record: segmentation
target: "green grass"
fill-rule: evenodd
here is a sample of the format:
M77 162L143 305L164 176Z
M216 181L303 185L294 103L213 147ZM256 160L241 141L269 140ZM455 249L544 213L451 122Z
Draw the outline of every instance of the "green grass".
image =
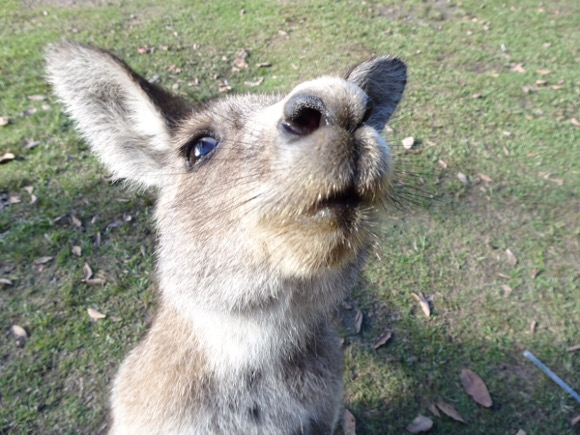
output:
M401 433L417 414L431 415L425 403L443 400L453 405L468 422L467 426L443 416L435 418L434 434L515 434L520 427L529 434L573 433L569 420L580 413L580 406L522 357L524 348L533 352L579 392L580 354L566 352L567 347L580 343L580 128L569 121L580 113L578 2L571 0L542 4L528 0L513 3L464 1L352 2L183 2L168 9L162 3L142 0L111 5L99 2L66 8L51 0L30 8L11 0L0 6L0 116L10 116L10 124L0 128L0 156L10 150L17 158L0 166L0 193L22 200L0 209L0 277L14 282L0 287L0 433L95 433L105 429L109 384L122 358L145 331L155 308L153 193L135 192L106 180L107 172L97 163L56 102L43 78L42 56L44 44L65 38L110 48L146 77L159 75L164 86L198 101L220 96L214 75L229 81L235 92L286 91L299 82L323 73L339 72L374 54L393 53L405 58L409 68L409 84L405 99L387 135L396 151L399 167L419 174L409 182L438 196L428 207L390 212L384 219L368 265L351 299L365 314L361 333L354 334L353 310L341 310L345 360L345 406L356 416L358 433ZM471 368L485 380L495 403L490 410L477 406L463 390L458 376L462 368ZM108 282L93 288L81 283L85 261ZM230 63L242 47L250 53L248 71L232 72ZM424 316L411 292L433 297L431 318ZM413 135L422 154L405 154L399 141ZM17 323L31 335L19 348L9 328ZM388 328L394 336L386 346L373 351L375 339ZM85 311L89 306L109 315L105 320L92 321ZM516 254L518 265L510 265L504 252L508 248ZM244 81L265 78L258 89L245 87ZM148 54L138 54L138 48L168 46ZM33 186L37 202L31 205L25 186ZM456 177L461 170L471 181L467 188ZM42 266L33 263L44 255L54 259ZM81 259L70 252L73 245L82 246ZM256 62L272 62L272 68L256 68ZM47 95L45 101L32 101L28 95ZM36 148L26 149L27 140L41 141ZM72 225L71 214L81 220L81 228ZM32 107L37 113L24 117L21 112ZM521 63L526 72L512 70ZM94 245L99 232L102 244ZM172 64L182 72L169 71Z

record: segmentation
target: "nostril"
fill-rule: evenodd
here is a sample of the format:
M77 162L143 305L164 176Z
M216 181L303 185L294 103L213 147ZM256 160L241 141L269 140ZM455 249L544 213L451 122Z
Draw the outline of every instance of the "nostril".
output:
M284 108L284 118L281 123L282 128L288 133L303 136L308 135L318 129L325 120L326 109L321 99L313 95L297 94L290 99L286 104Z
M287 119L282 122L282 125L285 130L290 133L300 135L307 135L313 132L319 128L322 115L319 111L309 108L303 108L296 116L294 119Z

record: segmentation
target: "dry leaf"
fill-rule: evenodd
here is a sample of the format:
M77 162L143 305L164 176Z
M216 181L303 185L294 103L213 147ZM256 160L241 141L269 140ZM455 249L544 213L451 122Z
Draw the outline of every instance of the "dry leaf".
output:
M94 245L97 247L99 247L101 243L101 233L99 232L97 232L95 236L95 240Z
M236 58L233 62L233 63L236 68L243 69L247 69L248 67L248 65L246 61L242 58Z
M523 67L521 63L517 64L511 69L511 70L515 72L521 73L525 73L526 71Z
M25 329L18 325L12 325L11 327L11 331L16 337L17 338L24 338L24 339L28 338L28 335Z
M475 402L487 408L491 407L493 403L487 388L484 382L476 373L469 369L462 369L460 376L462 384L466 392L473 398Z
M21 198L18 196L10 196L9 199L9 204L16 204L21 202Z
M0 278L0 284L7 285L11 286L13 284L11 280L3 278Z
M403 147L408 150L412 148L415 142L414 137L410 136L412 137L407 137L402 140Z
M10 120L11 119L7 116L0 116L0 126L4 126L8 124Z
M344 435L356 435L356 422L355 418L351 412L347 409L345 409L343 415L342 423Z
M255 65L259 68L265 68L270 67L273 65L269 62L260 62L262 63L258 63Z
M256 87L260 85L264 80L265 79L261 78L256 81L252 82L253 81L246 81L244 82L246 86L252 87Z
M509 263L513 266L515 266L518 262L518 261L516 257L510 249L508 247L505 252L508 258Z
M472 98L479 99L477 98L482 98L483 96L483 94L479 93L472 95Z
M580 121L579 121L575 118L571 118L570 121L573 125L578 126L580 126Z
M118 322L122 321L122 318L117 316L111 316L109 319L114 322Z
M26 186L22 188L30 194L32 194L32 193L34 189L34 187L32 186Z
M363 319L363 315L361 311L357 308L356 310L355 321L355 332L358 334L361 330Z
M539 273L539 270L535 268L534 268L531 273L531 278L534 279L536 278Z
M430 309L429 301L424 297L422 293L417 294L415 293L411 293L419 303L424 313L427 317L430 317L431 310Z
M572 346L567 349L568 352L573 352L579 350L580 350L580 344L579 344Z
M441 401L437 402L437 407L445 414L451 418L457 421L464 423L466 423L466 422L458 412L450 405L445 402Z
M467 177L464 173L460 172L458 172L457 176L460 181L461 181L464 186L468 187L469 185L469 181Z
M580 414L571 419L571 425L574 426L578 423L580 422Z
M44 95L32 95L27 97L29 98L28 99L32 101L42 101L46 99L46 96Z
M82 256L82 254L81 247L76 245L72 247L72 253L77 256Z
M47 263L53 259L53 257L47 256L43 257L41 257L35 260L34 263L34 264L39 265Z
M1 156L0 157L0 163L5 163L7 162L15 159L15 155L12 153L8 152Z
M219 86L218 87L218 92L223 93L228 92L233 88L229 85L221 85Z
M512 288L508 285L504 284L501 285L503 286L501 286L504 291L508 294L512 292Z
M422 415L418 415L413 421L413 422L406 427L406 430L411 433L415 434L428 431L433 427L433 421L429 418Z
M441 416L436 406L432 403L428 401L426 401L425 404L430 411L434 415L437 417L439 417Z
M382 346L388 342L392 336L392 332L391 331L387 331L378 338L373 347L375 350Z
M489 183L493 182L493 179L486 175L481 173L479 173L478 176L485 182Z
M71 223L76 227L81 227L82 225L81 221L73 215L70 215Z
M530 332L533 333L534 333L535 329L536 329L537 323L535 320L533 320L530 325Z
M81 281L84 282L86 282L92 275L93 274L92 270L88 264L89 263L85 263L83 269L83 277Z
M98 311L92 308L89 308L88 307L87 312L90 317L91 318L97 320L97 319L101 319L106 317L106 315L101 313Z
M438 162L444 169L446 169L448 165L447 164L446 162L440 159Z
M29 204L32 205L36 203L38 199L36 196L37 195L31 194L31 196Z
M84 280L85 283L89 285L104 285L106 282L107 281L103 278L94 278L90 279Z
M537 70L536 73L540 75L547 75L551 73L551 71L549 70Z

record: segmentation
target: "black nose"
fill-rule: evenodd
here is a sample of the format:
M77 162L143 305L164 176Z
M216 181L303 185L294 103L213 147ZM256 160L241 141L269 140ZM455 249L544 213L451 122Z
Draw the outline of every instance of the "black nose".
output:
M303 136L309 135L320 127L328 122L329 114L322 100L317 96L305 94L297 94L290 98L284 108L284 118L281 124L282 128L291 134Z

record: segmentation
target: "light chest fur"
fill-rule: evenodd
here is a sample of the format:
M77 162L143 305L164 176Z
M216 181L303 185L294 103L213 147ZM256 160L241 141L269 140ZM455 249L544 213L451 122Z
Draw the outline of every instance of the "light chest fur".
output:
M287 95L257 95L235 96L196 107L145 81L118 58L101 50L69 42L48 48L47 71L56 93L97 155L116 174L141 186L156 188L159 194L155 216L159 240L158 257L159 309L149 332L122 364L114 383L111 404L111 433L222 434L331 434L335 428L342 401L342 364L337 336L329 323L330 314L356 280L377 213L391 191L392 162L389 147L379 134L398 104L406 82L405 66L399 59L383 56L361 63L343 77L322 77L299 85Z

